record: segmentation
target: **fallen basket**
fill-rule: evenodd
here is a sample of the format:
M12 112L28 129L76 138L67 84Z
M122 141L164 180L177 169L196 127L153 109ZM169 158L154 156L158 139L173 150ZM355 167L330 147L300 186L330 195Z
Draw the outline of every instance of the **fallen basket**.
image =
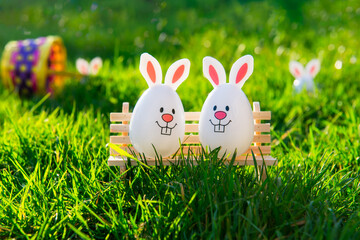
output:
M255 125L253 142L249 149L242 155L236 157L234 164L239 165L254 165L254 160L251 152L252 150L256 159L256 163L259 167L263 165L270 166L277 165L277 160L271 156L271 148L270 123L262 123L261 120L271 120L271 111L260 111L260 102L253 102L253 114ZM119 122L110 124L110 133L114 133L117 135L110 135L110 143L118 145L122 149L130 153L136 153L139 157L139 153L132 147L128 134L129 128L129 123L132 113L129 112L129 103L125 102L123 104L121 113L110 113L110 122ZM185 112L185 118L186 122L185 127L185 136L182 145L182 153L186 156L190 150L192 154L199 154L202 149L199 139L198 131L200 112ZM137 165L137 161L132 159L128 159L122 156L110 147L110 156L108 159L108 166L120 166L121 171L125 169L126 164ZM179 158L180 152L178 151L179 154L175 154L173 157L167 158L162 158L162 163L165 165L169 165L184 160ZM147 158L145 162L149 165L156 165L156 160L152 158ZM262 174L266 179L264 170Z

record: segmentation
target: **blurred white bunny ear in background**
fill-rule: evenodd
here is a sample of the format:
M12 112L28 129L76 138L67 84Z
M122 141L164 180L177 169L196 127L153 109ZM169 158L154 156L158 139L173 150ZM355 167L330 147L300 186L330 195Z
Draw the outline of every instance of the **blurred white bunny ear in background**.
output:
M93 76L97 75L103 64L102 60L100 57L96 57L89 62L82 58L78 58L76 61L76 67L78 71L80 74L88 76L89 75L93 75Z
M97 75L103 64L102 59L99 57L95 57L95 58L91 60L90 65L90 74L93 75Z
M289 69L291 73L296 79L300 78L303 74L304 72L304 68L302 64L296 61L290 61L289 68Z
M306 66L306 72L313 78L317 75L320 70L320 61L317 59L312 59Z
M88 75L90 71L89 70L89 64L86 60L82 58L78 58L76 61L76 67L79 73L83 75Z

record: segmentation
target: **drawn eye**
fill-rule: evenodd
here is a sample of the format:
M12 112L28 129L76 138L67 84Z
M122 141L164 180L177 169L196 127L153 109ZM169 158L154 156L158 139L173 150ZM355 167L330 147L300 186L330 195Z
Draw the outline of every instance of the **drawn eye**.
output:
M164 110L164 108L162 106L160 109L161 114Z
M216 111L217 107L218 106L214 105L213 110Z
M175 114L175 109L172 109L172 113Z
M229 111L229 106L226 106L225 109L227 111Z

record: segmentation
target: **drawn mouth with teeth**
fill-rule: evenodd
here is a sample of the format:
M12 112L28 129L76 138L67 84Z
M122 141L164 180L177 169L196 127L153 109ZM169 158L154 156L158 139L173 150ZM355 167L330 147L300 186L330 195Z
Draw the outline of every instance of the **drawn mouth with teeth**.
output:
M224 133L225 131L225 127L230 124L231 120L230 120L225 124L221 124L221 121L225 119L227 115L226 112L222 111L218 111L214 113L215 118L220 121L217 123L213 123L211 119L209 119L210 123L214 126L214 132L217 133Z
M157 120L156 122L159 127L160 127L161 131L161 135L165 135L170 136L172 132L172 128L173 130L177 125L177 123L172 127L169 126L169 124L173 119L174 118L173 115L169 114L164 114L160 117L162 117L162 119L166 124L165 126L161 126Z

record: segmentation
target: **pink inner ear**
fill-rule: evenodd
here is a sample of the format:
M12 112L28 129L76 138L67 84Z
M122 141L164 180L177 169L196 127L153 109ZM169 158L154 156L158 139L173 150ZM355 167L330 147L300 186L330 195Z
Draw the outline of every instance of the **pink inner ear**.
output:
M215 84L215 85L219 85L219 80L218 75L215 69L211 64L209 67L209 73L211 78Z
M236 84L237 84L243 79L246 74L248 70L248 64L246 63L242 65L237 74L236 79Z
M88 69L87 68L84 64L82 67L81 65L81 70L82 74L86 74Z
M314 64L310 69L310 74L313 75L315 71L316 68Z
M174 83L179 80L179 78L183 75L185 68L185 67L186 66L182 65L175 71L172 81L172 83Z
M155 70L153 64L149 61L147 64L147 72L152 82L155 83L156 81L156 77Z
M94 70L95 68L95 71L98 67L98 65L96 63L93 67Z
M296 67L294 71L296 76L298 77L302 74L300 72Z

